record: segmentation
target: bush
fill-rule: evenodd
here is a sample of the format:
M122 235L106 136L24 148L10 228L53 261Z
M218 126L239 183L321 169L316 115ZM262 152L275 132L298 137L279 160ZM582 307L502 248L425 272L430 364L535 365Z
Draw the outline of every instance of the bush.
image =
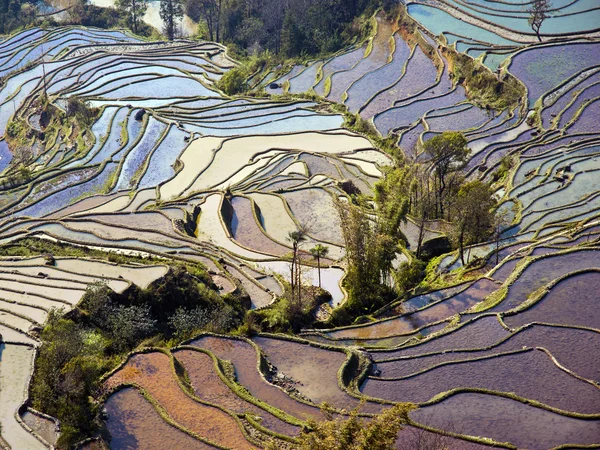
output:
M394 277L396 284L396 289L401 293L407 292L415 287L425 278L426 272L425 270L427 265L425 262L416 259L411 262L403 262L394 273Z
M394 450L398 433L402 428L402 424L406 423L408 412L412 407L406 404L399 404L391 407L369 421L359 418L357 409L351 411L349 419L338 417L334 420L332 414L323 407L323 413L328 420L320 422L309 420L308 432L302 433L299 437L299 442L291 448L300 450ZM268 447L268 450L275 449L275 444Z
M40 347L36 362L35 373L31 387L31 395L34 408L58 418L61 423L61 434L58 444L58 448L67 448L77 441L96 432L98 428L95 420L97 409L91 399L97 388L100 375L110 368L110 362L103 358L104 349L97 339L89 339L90 332L81 325L69 319L62 317L62 311L52 310L49 315L47 325L41 336L43 343Z
M67 105L67 114L70 116L75 118L83 128L87 128L92 125L98 114L98 108L91 108L88 103L74 96L68 98Z
M247 74L245 69L238 67L232 69L227 72L217 81L216 86L226 94L229 95L234 95L239 94L244 92L248 89L247 80Z

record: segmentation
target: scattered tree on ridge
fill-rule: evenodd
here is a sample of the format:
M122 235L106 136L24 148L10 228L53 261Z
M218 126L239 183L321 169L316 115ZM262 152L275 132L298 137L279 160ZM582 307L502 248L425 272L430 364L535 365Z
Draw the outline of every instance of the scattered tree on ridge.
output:
M199 3L201 14L207 25L209 33L209 37L211 41L215 40L219 43L221 39L220 32L221 20L222 0L199 0Z
M362 315L380 307L385 301L390 291L386 283L392 268L392 262L396 256L396 240L385 232L381 221L373 221L371 215L367 213L365 204L358 205L337 200L335 204L340 217L342 236L346 252L347 269L344 284L348 293L348 300L342 307L335 310L334 315L338 314L342 315L348 313L353 316ZM341 321L345 319L340 315Z
M542 41L540 34L540 29L544 21L548 17L547 14L552 6L550 0L534 0L533 2L527 10L530 15L528 22L531 27L536 34L536 35L540 43Z

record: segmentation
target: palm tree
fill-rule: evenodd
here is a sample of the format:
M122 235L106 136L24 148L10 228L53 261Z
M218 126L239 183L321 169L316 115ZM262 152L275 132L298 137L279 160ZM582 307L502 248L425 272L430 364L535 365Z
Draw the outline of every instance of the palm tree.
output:
M303 229L296 230L298 231L289 232L287 240L292 243L293 252L292 256L291 269L291 280L290 278L292 293L292 299L294 296L295 287L298 280L295 280L294 273L295 273L294 268L297 263L298 254L298 250L301 243L307 240L306 234Z
M329 248L321 244L317 244L317 245L309 250L312 256L317 260L318 270L318 274L319 288L321 288L321 269L320 262L321 258L325 258L329 252Z

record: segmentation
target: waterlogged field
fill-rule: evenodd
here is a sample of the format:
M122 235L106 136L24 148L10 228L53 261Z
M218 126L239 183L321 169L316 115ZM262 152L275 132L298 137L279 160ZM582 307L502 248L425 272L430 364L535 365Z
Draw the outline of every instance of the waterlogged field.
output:
M557 1L541 30L542 44L528 26L525 6L518 2L413 2L406 9L417 25L413 35L379 14L373 39L323 59L262 75L254 83L273 94L312 92L341 104L371 123L383 137L393 135L407 158L426 160L421 144L447 130L464 131L472 151L467 177L489 181L508 155L512 167L495 188L508 217L499 242L469 247L466 268L455 252L442 256L432 273L453 280L452 285L393 302L359 325L335 329L303 330L297 338L261 335L248 339L205 334L177 348L135 352L106 378L103 388L110 448L199 448L263 448L271 441L287 449L309 418L323 418L318 406L325 401L339 416L362 404L362 413L376 413L393 401L416 404L395 446L402 450L427 442L452 448L573 448L600 444L600 319L595 302L600 281L599 91L600 42L595 34L600 10L591 0ZM167 274L170 260L202 262L224 295L242 288L250 297L251 308L268 308L281 292L289 274L290 232L308 229L304 251L320 243L330 248L321 273L323 287L332 294L331 308L343 303L344 249L334 199L346 197L347 181L367 196L392 160L364 136L343 128L344 117L320 106L318 101L265 96L228 98L214 84L235 63L220 44L185 40L166 43L146 42L126 32L64 27L26 30L0 39L0 251L29 237L117 254L159 258L145 264L118 264L89 257L0 257L0 445L15 449L50 449L57 437L52 421L24 408L38 340L36 333L53 307L71 311L92 283L101 281L120 294L133 285L143 289ZM450 46L506 77L510 72L527 88L518 107L498 111L474 100L451 74ZM46 91L52 106L64 111L70 98L79 97L100 110L85 134L47 124L34 105ZM29 129L29 172L24 178L14 122ZM410 221L402 226L411 250L417 243L417 227ZM305 283L318 285L317 269L305 267ZM444 235L432 223L425 240Z

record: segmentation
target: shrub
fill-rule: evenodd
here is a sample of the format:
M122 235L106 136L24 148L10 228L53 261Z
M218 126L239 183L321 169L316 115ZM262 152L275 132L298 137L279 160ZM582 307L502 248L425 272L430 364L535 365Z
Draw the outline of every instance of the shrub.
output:
M227 72L217 81L216 86L226 94L229 95L234 95L239 94L244 92L248 89L247 80L247 74L245 69L238 67L232 69Z
M394 273L394 277L397 290L402 293L410 290L419 284L425 277L425 271L427 264L424 262L416 259L411 262L403 262Z

